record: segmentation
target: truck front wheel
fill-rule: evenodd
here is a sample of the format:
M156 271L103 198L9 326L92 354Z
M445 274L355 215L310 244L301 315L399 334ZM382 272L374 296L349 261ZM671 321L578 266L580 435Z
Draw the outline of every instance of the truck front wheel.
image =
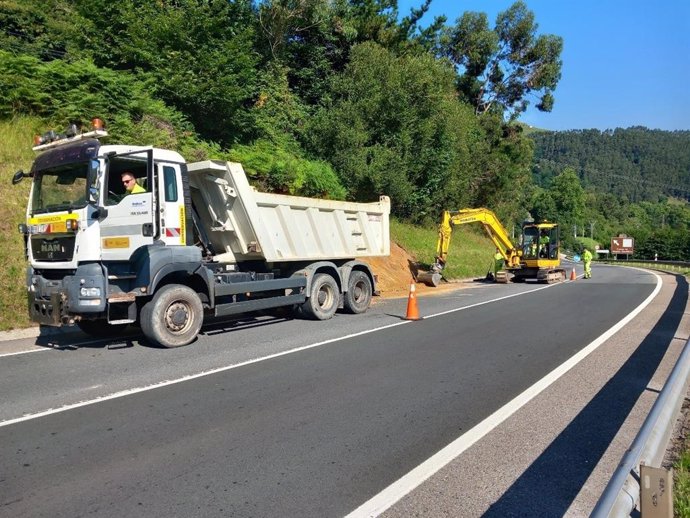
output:
M348 313L357 314L365 312L370 305L373 291L371 281L366 273L356 270L351 272L348 282L348 289L344 296L344 308Z
M326 320L331 318L335 313L338 307L340 291L336 282L330 275L322 273L316 274L312 280L310 292L310 297L303 303L301 307L303 314L309 318L319 320Z
M183 346L192 342L199 333L203 320L203 306L197 294L188 286L172 284L164 287L154 295L153 299L144 305L140 314L140 321L143 334L149 341L167 348Z

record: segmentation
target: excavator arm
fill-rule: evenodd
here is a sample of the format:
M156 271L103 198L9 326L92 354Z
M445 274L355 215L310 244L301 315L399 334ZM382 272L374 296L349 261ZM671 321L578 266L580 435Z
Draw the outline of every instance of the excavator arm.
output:
M517 268L520 264L520 259L517 250L511 241L506 230L492 211L485 208L465 209L455 211L444 211L439 228L439 235L437 243L436 261L432 268L432 272L439 273L445 266L447 260L453 227L457 225L480 222L483 226L492 241L503 257L507 268Z

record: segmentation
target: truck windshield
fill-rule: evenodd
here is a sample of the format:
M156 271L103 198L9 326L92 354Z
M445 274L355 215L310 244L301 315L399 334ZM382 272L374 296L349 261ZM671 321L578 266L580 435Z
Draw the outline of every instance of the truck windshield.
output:
M58 166L42 170L34 173L34 184L31 202L31 210L33 214L77 209L85 206L87 202L87 175L89 171L89 164L81 162Z

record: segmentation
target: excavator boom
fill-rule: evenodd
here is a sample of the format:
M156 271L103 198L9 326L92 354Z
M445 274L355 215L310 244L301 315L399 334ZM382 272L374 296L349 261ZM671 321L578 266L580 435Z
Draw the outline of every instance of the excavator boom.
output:
M453 226L476 222L481 223L492 241L503 257L507 267L519 267L520 261L518 251L511 241L506 230L492 211L485 208L465 209L452 212L444 211L439 229L439 237L437 243L436 262L431 268L440 272L445 266L449 249Z

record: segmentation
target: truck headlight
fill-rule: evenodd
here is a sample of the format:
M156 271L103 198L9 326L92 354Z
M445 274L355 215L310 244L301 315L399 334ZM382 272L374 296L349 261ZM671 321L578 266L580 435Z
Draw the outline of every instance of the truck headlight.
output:
M83 297L100 297L101 295L101 288L99 287L84 287L80 288L80 296Z

